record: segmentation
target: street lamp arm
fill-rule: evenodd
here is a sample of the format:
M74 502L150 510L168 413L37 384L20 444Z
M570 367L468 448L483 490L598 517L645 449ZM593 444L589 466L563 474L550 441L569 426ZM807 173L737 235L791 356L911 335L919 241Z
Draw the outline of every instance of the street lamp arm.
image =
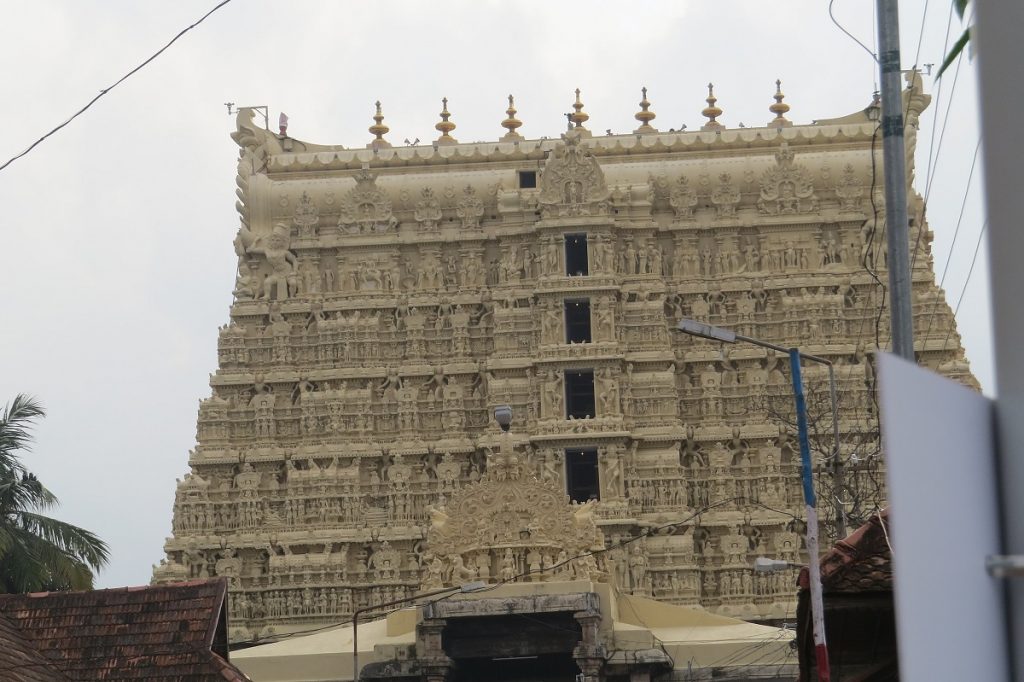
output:
M835 439L833 457L837 483L841 478L837 401L833 363L823 358L803 353L797 347L787 348L694 320L684 319L678 322L677 329L691 335L727 343L744 342L788 354L796 410L803 490L806 507L807 520L806 543L809 559L808 569L812 620L819 682L830 682L830 673L825 628L819 563L817 502L814 488L805 399L801 374L801 359L826 365L829 370L830 391ZM844 513L840 505L837 509L838 528L842 528Z
M697 320L684 318L678 321L676 329L689 335L730 344L743 342L782 353L788 356L792 352L796 352L800 359L824 365L828 368L829 378L829 388L832 412L833 436L833 451L831 457L836 490L841 492L845 486L843 466L840 455L840 442L837 387L833 362L826 358L803 352L796 348L790 348L737 333L731 330L716 326ZM836 535L841 538L846 536L846 526L845 511L839 503L836 510Z
M696 320L684 318L677 323L677 330L690 335L726 343L743 342L783 353L788 355L791 349L787 347L740 334L728 329L718 327ZM829 359L803 352L798 350L800 357L806 360L829 366L833 364Z

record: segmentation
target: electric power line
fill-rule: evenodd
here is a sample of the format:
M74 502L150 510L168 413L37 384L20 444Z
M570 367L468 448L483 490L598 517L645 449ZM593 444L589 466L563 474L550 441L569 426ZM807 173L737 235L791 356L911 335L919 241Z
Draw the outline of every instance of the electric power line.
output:
M942 349L945 350L946 344L955 326L956 315L958 312L963 301L966 290L972 276L984 234L988 225L987 219L980 231L968 273L955 307L949 328L943 342Z
M0 172L6 168L15 161L25 156L45 140L56 133L90 108L100 99L124 81L154 60L185 34L200 24L207 18L219 9L232 1L230 0L222 0L199 19L179 32L165 45L147 59L135 67L111 85L103 89L84 106L64 121L38 139L22 152L9 159L0 166Z
M939 283L940 290L944 285L954 253L955 246L961 226L969 193L970 187L977 161L981 143L980 137L974 153L974 155L961 206L952 241L950 245ZM932 306L929 316L924 335L927 336L930 332L940 300L936 299ZM975 259L977 254L977 248L975 251ZM973 269L974 260L971 265Z
M833 13L833 7L835 0L830 0L828 8L828 13L831 20L835 25L841 31L867 52L875 63L879 62L875 52L874 52L847 30L837 21Z

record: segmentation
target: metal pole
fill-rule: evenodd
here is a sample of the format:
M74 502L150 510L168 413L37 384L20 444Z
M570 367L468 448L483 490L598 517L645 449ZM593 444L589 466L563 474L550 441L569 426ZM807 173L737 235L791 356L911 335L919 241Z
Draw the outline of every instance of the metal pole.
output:
M975 3L976 21L972 29L971 46L977 48L981 126L983 134L986 206L990 227L987 234L992 302L992 336L995 352L997 445L1001 491L992 491L1000 496L1004 554L1024 557L1024 428L1024 356L1019 342L1024 336L1024 315L1019 295L1024 287L1024 270L1020 264L1020 255L1024 249L1024 231L1020 230L1021 160L1024 155L1024 138L1018 134L1021 93L1024 89L1024 45L1018 28L1024 24L1024 2L1004 1ZM1007 577L1007 640L1009 644L1013 679L1017 682L1024 682L1024 577Z
M910 361L915 361L913 334L913 316L911 282L909 263L909 234L907 208L904 132L897 0L877 0L879 59L882 116L881 123L883 144L884 182L886 213L887 263L890 294L891 324L894 353Z
M837 387L833 363L829 362L827 366L829 375L829 386L832 414L834 446L832 456L833 498L835 513L836 534L837 540L845 538L847 533L844 502L842 497L845 484L844 465L842 461L840 449L840 435L838 415Z
M838 413L837 387L833 362L827 359L798 351L800 358L827 366L829 375L829 385L834 443L832 455L833 499L837 539L843 539L847 535L845 509L841 496L845 483L845 472L840 453L840 435ZM739 334L735 334L736 340L744 342L789 354L791 350L775 344Z
M796 410L801 461L803 493L806 507L807 521L806 541L809 558L808 563L810 597L817 669L819 682L830 682L829 660L826 640L820 572L818 538L818 523L811 457L808 435L806 408L800 368L800 351L792 347L789 351L790 363Z

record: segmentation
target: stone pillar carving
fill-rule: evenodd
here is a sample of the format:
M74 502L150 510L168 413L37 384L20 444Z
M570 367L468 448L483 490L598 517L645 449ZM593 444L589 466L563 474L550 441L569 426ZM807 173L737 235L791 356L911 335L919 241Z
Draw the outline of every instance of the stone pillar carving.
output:
M426 619L417 625L416 657L420 663L423 682L445 682L451 669L452 662L442 648L442 634L447 622L443 619Z
M599 638L598 629L601 617L599 613L588 611L575 612L574 617L581 627L582 631L582 638L573 651L574 658L581 671L583 682L601 682L603 678L603 667L605 660L605 650Z

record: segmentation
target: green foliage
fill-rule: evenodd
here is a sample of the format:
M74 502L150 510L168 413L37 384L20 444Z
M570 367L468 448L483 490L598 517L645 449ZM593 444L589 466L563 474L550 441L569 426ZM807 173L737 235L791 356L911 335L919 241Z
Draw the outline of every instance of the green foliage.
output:
M936 78L940 78L947 68L958 59L969 43L972 26L968 26L963 32L948 53L942 63L937 72ZM962 22L969 0L953 0L953 6Z
M48 517L42 513L56 506L59 500L21 462L21 455L30 450L32 422L45 414L40 404L30 397L19 394L0 414L0 591L14 593L49 590L92 589L94 572L109 562L108 546L93 533L73 525Z

